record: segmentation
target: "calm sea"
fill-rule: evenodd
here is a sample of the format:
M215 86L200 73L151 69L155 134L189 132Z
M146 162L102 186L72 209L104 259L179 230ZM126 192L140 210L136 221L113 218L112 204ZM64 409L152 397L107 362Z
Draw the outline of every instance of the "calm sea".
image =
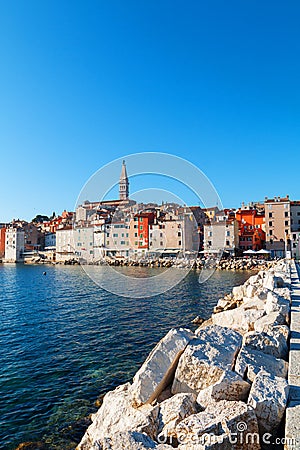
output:
M161 337L172 327L191 327L190 321L197 315L208 318L219 297L230 291L233 286L243 283L251 274L244 272L216 272L212 278L201 286L198 282L198 272L193 271L173 289L163 294L148 298L126 298L108 293L91 281L80 267L66 266L44 267L40 266L0 265L0 311L1 315L0 334L0 448L6 450L15 449L21 441L42 441L48 443L50 449L74 449L83 431L83 417L96 410L94 403L99 395L131 379L149 352ZM135 268L124 268L125 273L137 276L155 275L161 269ZM105 279L107 268L99 267Z

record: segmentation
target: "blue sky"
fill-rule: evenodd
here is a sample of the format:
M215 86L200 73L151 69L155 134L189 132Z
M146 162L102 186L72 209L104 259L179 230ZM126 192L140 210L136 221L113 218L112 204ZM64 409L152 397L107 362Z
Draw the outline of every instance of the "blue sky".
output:
M200 168L214 184L225 206L239 206L242 201L257 200L269 196L290 194L292 198L299 199L300 97L300 4L297 0L284 3L280 1L189 1L163 0L147 2L129 0L91 1L20 1L0 3L0 134L1 173L0 222L17 217L30 219L38 213L50 214L73 208L82 186L95 171L112 160L136 152L167 152L187 159ZM143 179L134 188L144 189Z

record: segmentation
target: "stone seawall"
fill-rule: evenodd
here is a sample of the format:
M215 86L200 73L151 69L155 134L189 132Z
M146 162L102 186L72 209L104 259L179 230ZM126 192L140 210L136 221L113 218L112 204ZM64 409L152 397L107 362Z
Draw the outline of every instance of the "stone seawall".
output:
M262 270L248 279L244 285L235 287L231 293L220 300L211 318L205 322L194 332L187 329L171 329L152 351L133 379L132 383L127 383L106 394L101 407L92 417L92 421L76 450L144 450L148 449L165 450L176 448L180 450L204 450L281 448L274 446L280 424L283 420L289 394L288 375L288 350L291 292L291 263L282 259L267 270Z

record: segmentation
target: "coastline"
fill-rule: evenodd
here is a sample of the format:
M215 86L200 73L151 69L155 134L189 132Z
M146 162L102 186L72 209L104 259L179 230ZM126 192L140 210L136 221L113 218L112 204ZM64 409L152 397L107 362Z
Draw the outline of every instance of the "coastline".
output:
M277 409L266 429L276 435L287 403L288 384L285 380L287 373L287 345L289 333L290 295L290 262L284 261L268 263L268 267L251 277L244 285L235 287L232 292L220 299L211 318L203 323L194 333L190 330L172 330L157 344L135 376L132 384L127 383L106 394L102 405L92 417L92 422L76 450L101 449L138 448L155 448L159 450L175 448L182 449L191 449L228 448L223 444L229 440L228 433L215 433L223 439L222 444L202 442L197 447L189 440L193 434L194 422L198 420L197 429L199 434L199 419L203 430L202 436L208 432L204 424L207 415L215 414L212 427L215 431L220 428L220 424L224 418L224 410L230 418L231 432L237 425L237 419L244 420L247 430L261 436L265 426L258 410L263 409L265 392L259 392L260 385L273 389L273 396ZM284 408L276 400L278 391L284 399ZM182 443L178 437L184 430L187 441ZM158 437L163 430L166 437L164 444ZM216 335L218 342L222 342L222 350L215 347ZM205 378L205 383L198 387L197 380ZM235 447L231 442L230 448L249 448L245 446ZM262 448L257 442L253 448ZM214 358L210 359L210 352L214 353ZM222 406L217 415L218 406ZM260 395L260 403L256 400ZM233 351L226 351L233 347ZM164 425L161 429L161 421Z

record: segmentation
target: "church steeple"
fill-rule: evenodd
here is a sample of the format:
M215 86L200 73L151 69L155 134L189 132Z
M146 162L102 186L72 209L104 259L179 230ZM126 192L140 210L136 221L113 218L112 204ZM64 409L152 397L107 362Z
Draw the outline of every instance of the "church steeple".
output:
M119 183L119 198L120 200L124 200L128 199L129 195L129 184L126 167L125 160L123 160L122 166Z

